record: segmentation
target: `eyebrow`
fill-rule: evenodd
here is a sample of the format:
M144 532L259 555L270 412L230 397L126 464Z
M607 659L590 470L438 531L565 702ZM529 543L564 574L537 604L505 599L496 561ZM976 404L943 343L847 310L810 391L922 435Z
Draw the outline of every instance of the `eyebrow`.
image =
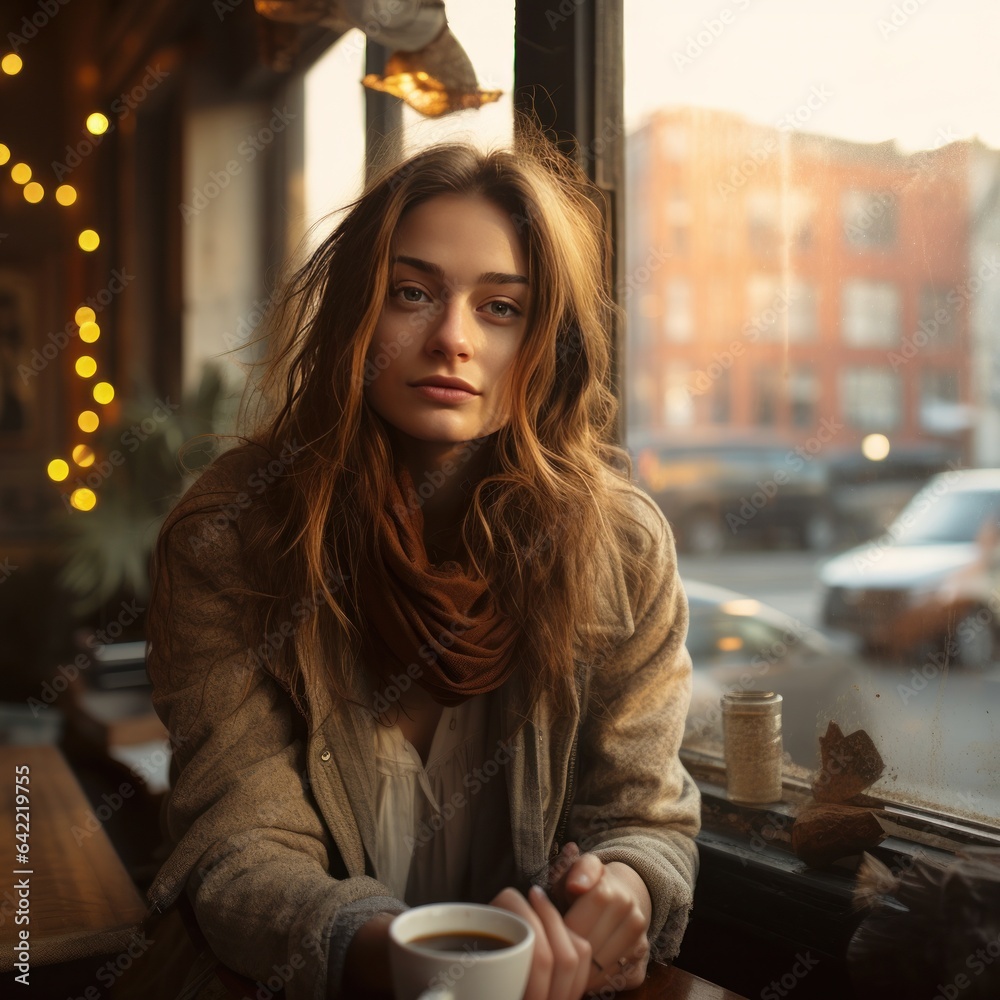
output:
M482 273L478 279L478 284L518 284L529 285L527 277L514 273L495 272L491 271ZM444 271L439 265L418 258L400 255L393 258L392 263L399 263L406 264L424 272L435 276L443 280L445 276Z

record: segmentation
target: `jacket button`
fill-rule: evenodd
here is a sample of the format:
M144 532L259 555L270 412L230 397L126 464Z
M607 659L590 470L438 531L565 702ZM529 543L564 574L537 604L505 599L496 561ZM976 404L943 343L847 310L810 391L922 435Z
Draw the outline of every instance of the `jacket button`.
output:
M331 758L331 753L328 749L324 749L320 755L320 759L325 762Z

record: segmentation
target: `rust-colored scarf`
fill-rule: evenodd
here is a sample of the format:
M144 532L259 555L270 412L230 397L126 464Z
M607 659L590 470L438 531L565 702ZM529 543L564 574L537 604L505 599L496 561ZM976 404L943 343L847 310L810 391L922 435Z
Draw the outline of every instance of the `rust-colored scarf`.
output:
M453 707L474 696L496 690L512 675L515 663L512 654L518 625L502 612L483 579L470 577L458 563L431 564L424 547L421 503L408 469L399 465L387 506L378 522L382 565L370 567L359 582L363 616L366 624L363 651L366 662L378 675L398 683L399 675L408 676L424 687L439 704Z

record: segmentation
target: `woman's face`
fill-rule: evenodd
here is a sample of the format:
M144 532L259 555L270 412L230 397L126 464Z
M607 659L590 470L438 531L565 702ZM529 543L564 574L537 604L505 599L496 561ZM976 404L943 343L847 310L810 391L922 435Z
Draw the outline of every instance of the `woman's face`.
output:
M376 327L366 366L366 400L381 418L408 437L427 444L453 445L489 434L503 426L509 416L502 410L501 391L526 331L526 317L530 301L525 254L509 216L494 203L482 197L450 194L436 196L409 210L399 223L390 262L389 293ZM426 382L459 380L458 387L428 386Z

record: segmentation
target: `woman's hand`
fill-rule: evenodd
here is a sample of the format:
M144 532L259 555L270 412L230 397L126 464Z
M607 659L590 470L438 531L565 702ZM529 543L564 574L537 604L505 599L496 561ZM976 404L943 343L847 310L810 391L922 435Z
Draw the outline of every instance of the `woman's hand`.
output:
M505 888L489 904L522 916L535 930L535 941L530 974L523 1000L578 1000L582 997L592 969L590 944L583 937L568 928L559 912L540 887L532 886L527 899L514 888Z
M649 955L648 932L652 906L648 891L641 877L631 867L619 862L604 863L593 853L580 854L575 844L568 844L562 856L569 865L560 881L568 907L564 917L565 926L590 944L592 959L586 989L596 991L609 984L616 990L627 990L641 985L645 978Z

